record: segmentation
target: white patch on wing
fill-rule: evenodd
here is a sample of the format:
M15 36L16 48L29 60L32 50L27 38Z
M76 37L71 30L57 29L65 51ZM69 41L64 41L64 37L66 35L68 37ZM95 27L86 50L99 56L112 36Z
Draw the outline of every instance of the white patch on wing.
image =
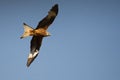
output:
M32 58L33 56L33 54L31 52L28 57L28 58Z
M36 56L38 54L38 50L37 50L32 54L31 52L28 57L28 58L32 58Z
M38 50L37 49L35 53L34 51L33 57L34 57L38 54Z

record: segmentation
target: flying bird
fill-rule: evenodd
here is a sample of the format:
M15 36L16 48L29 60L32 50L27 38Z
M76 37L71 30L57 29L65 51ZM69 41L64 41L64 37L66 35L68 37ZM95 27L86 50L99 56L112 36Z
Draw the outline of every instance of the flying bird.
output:
M55 4L50 10L48 13L49 14L45 17L39 22L37 27L36 28L36 29L33 28L25 23L23 23L24 31L23 35L20 37L21 39L29 36L33 36L30 43L31 43L30 48L30 52L28 56L27 62L26 66L27 65L28 68L30 65L38 55L39 53L40 48L42 43L42 40L43 38L51 35L47 30L50 25L51 25L58 13L58 4Z

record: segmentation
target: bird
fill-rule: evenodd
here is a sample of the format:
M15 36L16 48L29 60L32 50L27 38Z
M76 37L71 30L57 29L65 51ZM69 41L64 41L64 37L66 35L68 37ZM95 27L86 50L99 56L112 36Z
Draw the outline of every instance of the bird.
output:
M35 29L25 23L23 23L24 31L24 32L20 38L22 39L28 37L28 36L32 36L32 38L30 42L30 53L29 53L26 66L29 67L36 57L38 56L40 48L41 47L43 38L46 37L51 36L51 34L47 31L48 27L52 24L58 13L58 4L56 4L53 6L52 7L48 12L47 16L46 16L40 21Z

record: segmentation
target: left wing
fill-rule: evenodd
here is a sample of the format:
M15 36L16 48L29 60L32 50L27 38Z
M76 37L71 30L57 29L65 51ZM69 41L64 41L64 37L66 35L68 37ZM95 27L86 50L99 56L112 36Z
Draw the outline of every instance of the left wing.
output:
M43 37L41 36L33 36L32 40L31 41L30 53L28 57L27 63L27 67L31 66L30 65L38 55L40 47L41 47Z
M58 4L56 4L52 7L53 8L49 10L51 11L49 11L47 16L39 22L39 23L36 29L41 28L47 29L48 28L51 23L52 25L52 23L57 15L58 13Z

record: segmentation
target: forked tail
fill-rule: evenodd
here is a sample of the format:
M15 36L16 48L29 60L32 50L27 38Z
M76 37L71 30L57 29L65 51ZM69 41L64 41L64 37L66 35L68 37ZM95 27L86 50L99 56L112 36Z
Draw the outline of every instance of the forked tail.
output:
M27 37L31 35L31 33L34 29L25 23L23 23L24 31L23 35L20 37L21 39Z

